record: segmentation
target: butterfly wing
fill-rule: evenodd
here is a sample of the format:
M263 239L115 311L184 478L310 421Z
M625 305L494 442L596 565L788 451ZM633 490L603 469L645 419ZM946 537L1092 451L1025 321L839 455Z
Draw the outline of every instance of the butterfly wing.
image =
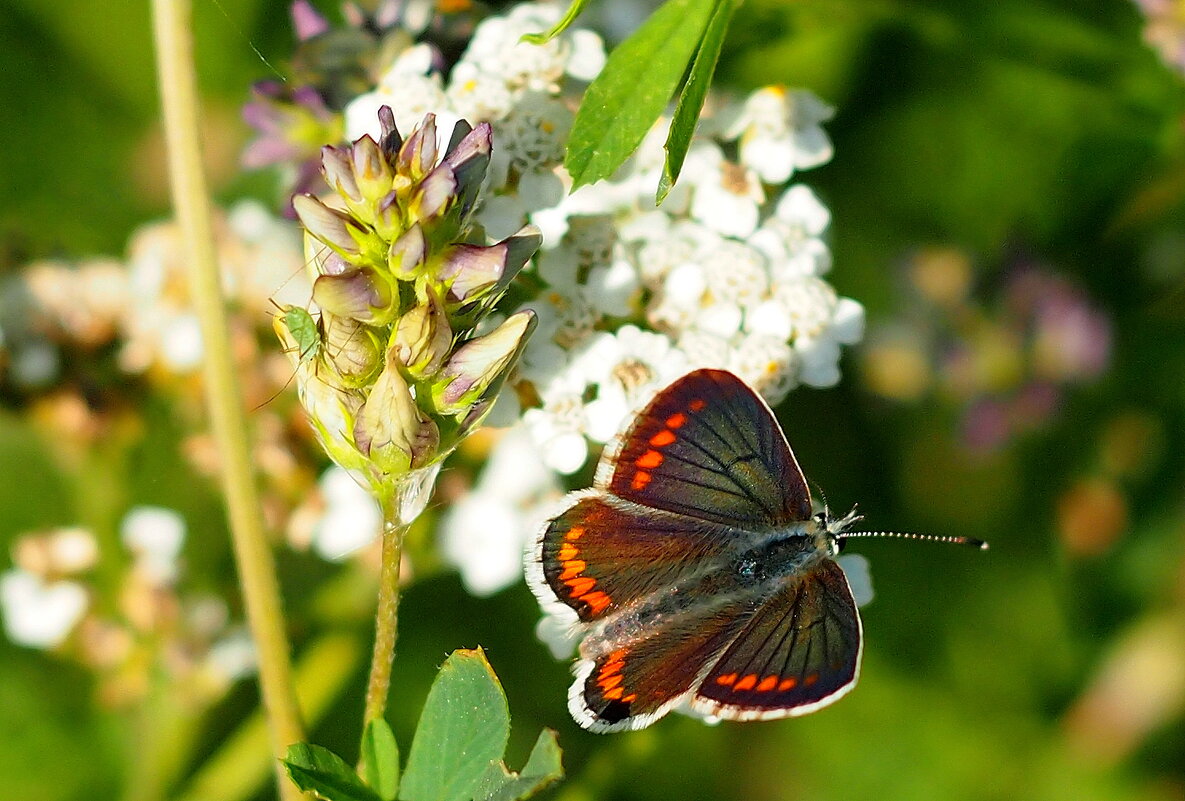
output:
M533 588L545 603L549 593L575 610L582 621L593 621L700 570L725 548L736 532L716 523L650 508L595 490L572 494L570 505L545 524L536 541L534 555L529 561Z
M598 468L597 486L622 498L647 506L739 528L761 529L811 517L810 494L802 473L772 412L761 398L733 374L721 370L702 369L687 374L657 394L603 458Z
M601 648L577 663L575 680L569 691L569 711L580 725L593 731L604 732L639 729L649 725L686 699L713 661L744 626L753 608L740 599L727 603L707 604L672 619L662 626L647 630L645 636Z
M696 711L732 720L765 719L805 714L837 700L857 683L862 646L861 622L846 578L841 568L831 559L824 559L804 574L792 578L762 605L716 663L697 690L691 705Z

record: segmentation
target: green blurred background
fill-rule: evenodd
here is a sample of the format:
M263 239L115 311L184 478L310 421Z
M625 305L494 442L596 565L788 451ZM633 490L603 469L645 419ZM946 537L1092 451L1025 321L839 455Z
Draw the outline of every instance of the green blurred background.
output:
M858 502L874 528L979 536L992 542L988 553L884 540L853 547L870 559L877 598L863 611L867 641L861 686L836 706L797 720L712 727L676 715L641 733L601 737L578 730L564 708L569 672L532 636L538 606L522 584L489 599L475 599L445 570L417 583L405 594L391 718L405 751L435 668L453 648L483 645L506 688L515 725L509 763L520 764L540 725L558 729L570 780L546 796L563 799L1185 799L1185 90L1185 79L1142 40L1146 19L1133 2L748 0L730 35L717 81L743 89L774 82L809 88L837 108L834 162L803 177L831 208L835 287L868 308L871 348L846 354L844 382L834 390L799 389L778 411L802 464L838 509ZM0 4L0 278L39 258L121 254L131 229L167 212L147 3L4 0ZM942 341L971 338L954 313L918 301L918 270L938 252L970 272L966 308L1006 329L1005 289L1017 263L1033 263L1073 284L1110 323L1111 351L1101 375L1064 384L1057 408L984 448L966 442L966 398L943 391L941 357L921 366L929 379L890 392L877 380L876 332L910 328ZM165 762L169 795L182 791L256 704L254 687L241 684L175 743L154 738L152 716L184 714L164 696L131 710L102 703L89 670L0 639L0 795L27 800L137 798L131 787ZM215 489L195 477L179 455L180 425L146 394L142 428L116 461L65 459L26 420L21 398L8 398L0 415L0 547L27 531L78 523L112 531L126 504L158 503L182 510L190 523L188 581L233 595L233 569ZM196 0L196 31L212 180L219 199L275 196L269 175L241 175L235 160L249 133L237 117L250 82L282 69L292 41L285 3L268 0ZM351 677L313 731L313 740L354 756L369 624L345 577L309 555L280 550L280 565L298 653L325 646L326 660ZM334 592L306 592L329 579Z

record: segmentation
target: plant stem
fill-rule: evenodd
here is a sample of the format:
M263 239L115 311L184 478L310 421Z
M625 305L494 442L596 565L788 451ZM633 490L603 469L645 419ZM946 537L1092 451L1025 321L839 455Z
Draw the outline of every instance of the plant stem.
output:
M248 434L230 344L212 232L208 194L201 165L196 78L194 72L189 0L153 0L154 31L172 195L190 269L192 296L199 316L205 353L204 374L211 427L222 458L223 480L233 545L248 622L257 650L262 701L269 725L273 753L282 757L288 745L304 739L296 700L274 562L264 533L257 488L250 458ZM275 763L280 797L286 801L304 797L283 775L281 764Z
M384 716L390 687L391 673L397 636L400 564L402 556L403 537L408 527L401 519L399 493L395 492L380 500L384 518L374 644L363 718L363 732L368 723Z

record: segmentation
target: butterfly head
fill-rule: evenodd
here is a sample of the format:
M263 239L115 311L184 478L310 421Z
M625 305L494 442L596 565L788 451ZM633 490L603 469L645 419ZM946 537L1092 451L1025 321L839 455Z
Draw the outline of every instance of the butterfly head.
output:
M829 508L825 504L822 510L813 516L820 547L833 557L843 551L846 530L859 521L863 519L863 515L859 514L855 506L845 515L841 517L835 517Z

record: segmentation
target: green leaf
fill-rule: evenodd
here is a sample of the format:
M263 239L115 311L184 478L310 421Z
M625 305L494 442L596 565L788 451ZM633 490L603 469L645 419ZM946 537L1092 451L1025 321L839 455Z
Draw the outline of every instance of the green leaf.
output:
M720 0L709 21L688 77L682 89L672 120L665 146L666 156L663 171L656 194L656 205L661 204L677 180L690 145L710 84L730 22L737 8L737 0Z
M600 75L590 84L576 116L566 152L565 165L573 180L575 188L608 177L632 154L667 104L683 76L717 4L717 0L668 0L636 32L613 51Z
M373 791L367 787L348 764L334 753L320 746L300 743L289 746L283 762L294 783L302 790L314 792L319 796L330 801L382 801Z
M399 754L397 742L387 721L381 718L372 721L367 725L362 742L362 752L363 774L367 783L380 797L383 801L393 801L397 794L399 783Z
M485 775L490 763L501 759L509 734L509 714L504 693L481 648L455 651L442 666L429 692L411 748L399 790L399 798L405 801L470 801Z
M490 765L474 798L480 801L515 801L526 798L563 777L560 749L553 730L545 729L540 734L522 771L516 774L508 770L503 762Z
M544 44L570 27L590 0L573 0L563 17L549 30L544 33L530 34L525 34L520 40L531 44L538 45Z

